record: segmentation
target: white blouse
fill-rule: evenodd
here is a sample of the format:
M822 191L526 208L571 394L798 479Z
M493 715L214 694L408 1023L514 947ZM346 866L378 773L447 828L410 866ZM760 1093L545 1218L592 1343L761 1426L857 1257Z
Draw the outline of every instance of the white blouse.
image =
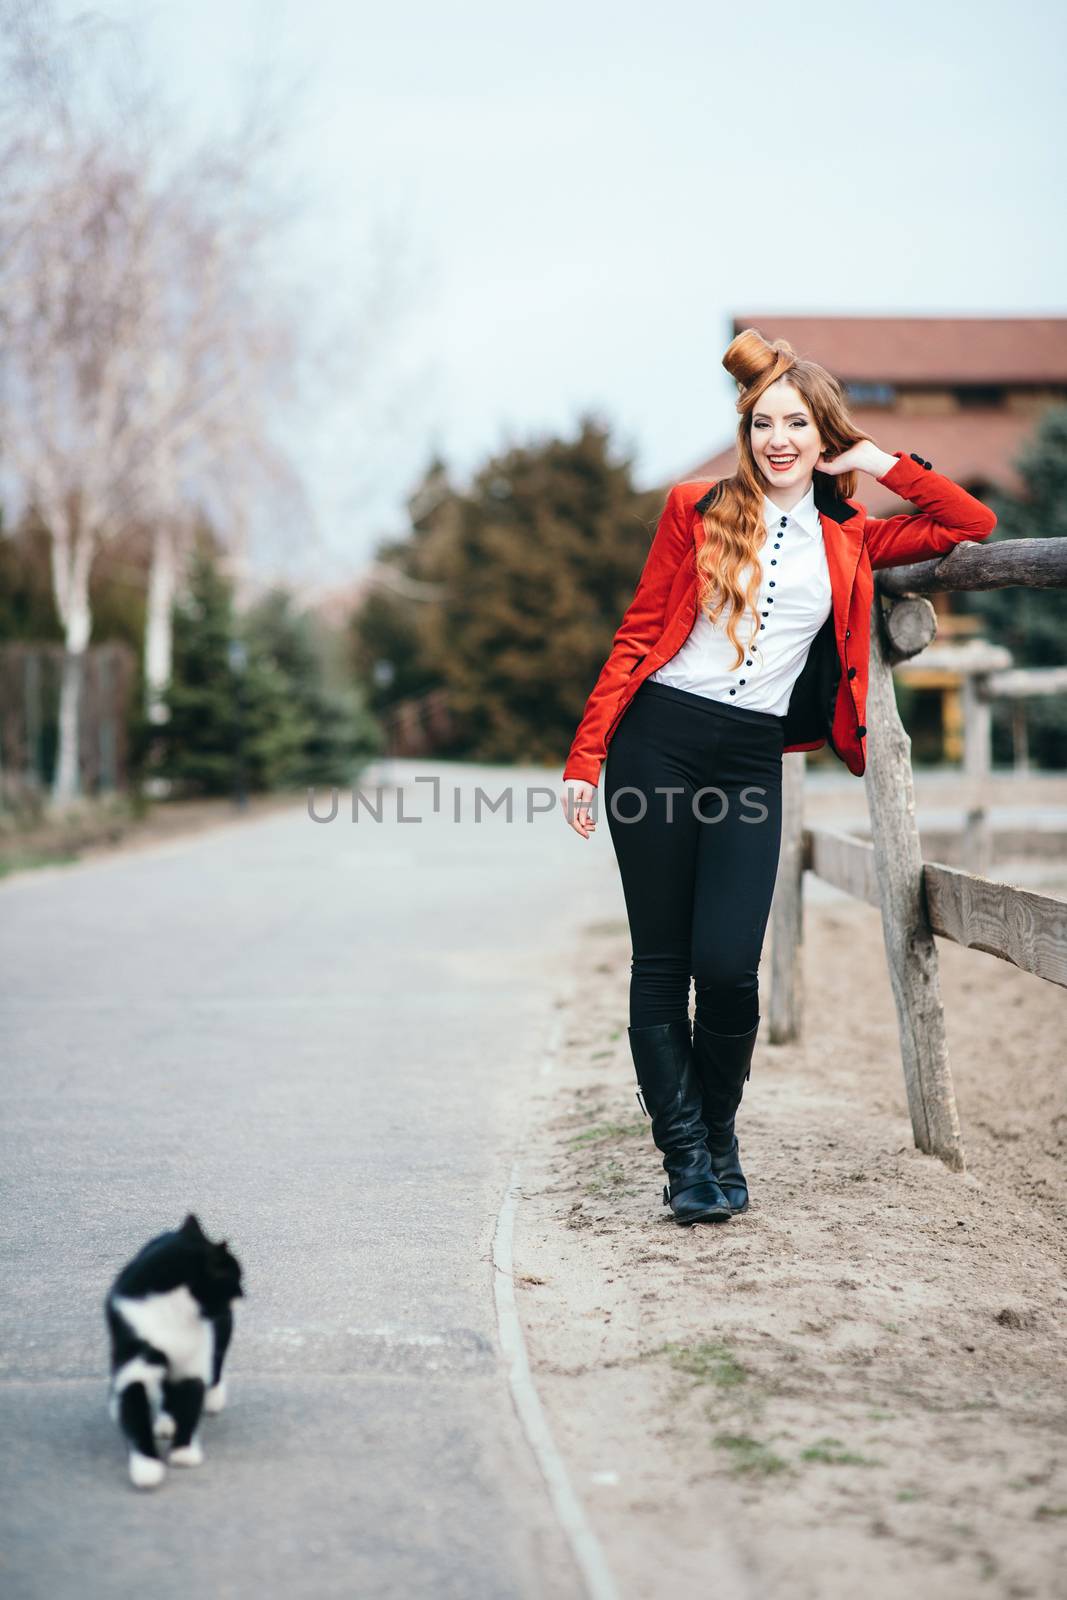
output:
M782 512L765 494L763 503L768 535L757 559L762 571L757 618L760 626L740 665L735 668L736 651L726 632L729 605L715 625L710 624L701 606L687 640L669 661L649 675L649 679L732 704L784 716L813 639L832 609L832 592L820 521L812 486L791 513ZM739 642L743 648L752 626L752 610L747 608L738 626ZM740 573L739 582L743 590L751 569L747 564Z

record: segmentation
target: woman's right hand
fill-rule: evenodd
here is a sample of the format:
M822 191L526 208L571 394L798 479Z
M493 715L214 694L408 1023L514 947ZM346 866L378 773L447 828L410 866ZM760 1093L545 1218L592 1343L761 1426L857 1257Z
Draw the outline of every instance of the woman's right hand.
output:
M592 807L596 792L596 786L584 781L565 781L561 795L561 802L566 819L570 826L584 838L588 838L595 830L596 825L592 815Z

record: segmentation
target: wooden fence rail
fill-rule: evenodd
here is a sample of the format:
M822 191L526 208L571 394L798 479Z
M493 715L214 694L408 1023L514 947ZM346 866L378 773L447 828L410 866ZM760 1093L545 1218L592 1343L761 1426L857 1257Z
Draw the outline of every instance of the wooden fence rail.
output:
M772 912L772 953L769 1036L776 1044L798 1038L802 1029L803 874L807 870L880 910L911 1121L917 1148L940 1157L953 1171L965 1168L965 1156L948 1057L935 935L995 955L1044 980L1067 986L1067 902L1000 884L978 874L923 859L917 826L909 738L897 713L892 668L924 651L936 634L936 615L925 595L939 591L1019 586L1067 588L1067 538L960 545L939 560L880 571L872 604L870 673L867 702L868 756L865 779L872 834L870 842L831 828L803 827L803 752L784 757L782 850ZM1019 692L1024 683L1004 682L1002 663L987 650L973 687L976 700L985 699L982 677L1001 678L991 693ZM1042 687L1048 693L1059 689L1059 668ZM979 811L971 811L971 832L981 831Z
M1046 980L1067 987L1067 901L995 882L937 862L922 862L922 885L931 932L968 948L982 950ZM881 897L873 843L831 828L803 829L804 868L845 893L880 909Z

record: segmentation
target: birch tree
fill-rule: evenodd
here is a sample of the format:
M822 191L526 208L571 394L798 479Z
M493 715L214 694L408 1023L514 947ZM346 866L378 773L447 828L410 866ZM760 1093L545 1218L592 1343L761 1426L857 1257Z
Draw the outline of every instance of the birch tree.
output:
M64 802L78 791L79 705L85 652L91 639L90 574L99 545L135 525L151 530L151 568L146 607L146 688L150 718L161 718L160 696L169 678L171 614L184 544L198 508L211 503L237 530L247 524L247 501L255 482L270 482L280 503L303 506L299 477L270 428L292 388L298 330L270 295L263 271L263 249L280 219L256 203L256 165L277 133L253 114L237 135L176 160L158 111L129 95L117 126L84 114L69 79L69 61L28 25L47 15L47 6L20 7L11 34L19 43L6 80L23 91L7 98L0 149L0 443L6 478L38 510L51 535L53 594L66 641L53 798Z
M146 599L145 676L149 717L160 721L170 668L172 608L192 527L205 511L239 558L250 527L281 527L285 543L320 539L289 440L324 401L340 444L339 477L354 488L378 454L368 443L382 425L399 434L419 406L419 379L398 407L397 378L382 369L412 289L406 239L395 227L373 237L363 257L330 273L329 295L283 284L272 267L297 206L279 199L267 172L285 140L285 106L256 89L235 132L191 148L160 97L136 69L136 40L123 33L112 58L91 14L60 29L51 0L0 0L0 479L11 506L33 506L50 530L55 602L66 644L54 797L61 802L78 791L79 698L84 656L91 636L90 577L99 545L134 526L151 535L151 568Z

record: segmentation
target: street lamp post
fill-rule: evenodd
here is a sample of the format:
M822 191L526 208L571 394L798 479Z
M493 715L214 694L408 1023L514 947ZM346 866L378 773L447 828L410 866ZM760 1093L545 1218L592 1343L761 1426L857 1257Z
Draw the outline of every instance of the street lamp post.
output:
M235 740L234 757L234 798L237 808L244 809L247 805L247 791L244 742L245 736L244 695L245 673L247 665L247 651L243 640L233 639L229 642L228 653L229 665L234 678L235 704L234 731Z

